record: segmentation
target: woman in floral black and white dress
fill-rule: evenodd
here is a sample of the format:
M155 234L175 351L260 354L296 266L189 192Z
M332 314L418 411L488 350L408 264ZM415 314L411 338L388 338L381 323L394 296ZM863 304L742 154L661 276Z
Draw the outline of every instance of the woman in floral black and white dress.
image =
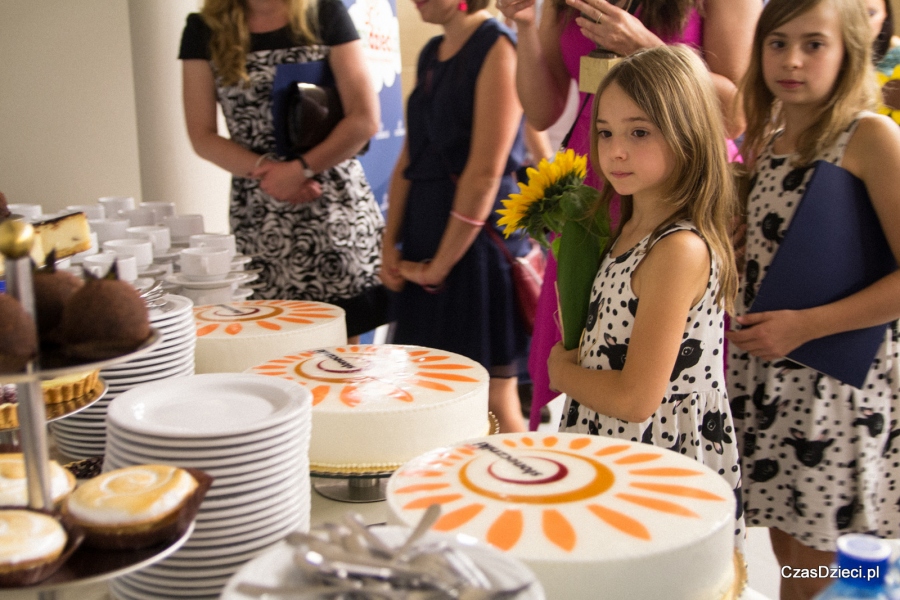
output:
M256 294L266 298L318 300L341 305L347 312L348 335L355 336L384 322L385 297L377 275L383 219L356 155L377 129L379 118L378 100L368 74L363 49L354 26L340 0L319 0L317 4L302 0L206 0L201 13L188 16L179 56L183 63L184 104L189 137L198 155L233 173L230 212L231 224L239 252L252 256L264 285ZM274 159L275 141L271 107L271 92L277 64L328 60L346 115L324 141L294 161ZM216 124L216 103L222 106L231 139L219 135Z

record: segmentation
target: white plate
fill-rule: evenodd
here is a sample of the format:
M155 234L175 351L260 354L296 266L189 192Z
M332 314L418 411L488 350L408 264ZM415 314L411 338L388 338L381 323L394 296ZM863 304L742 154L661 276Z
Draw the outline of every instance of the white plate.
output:
M227 520L231 525L219 527L213 527L218 524L214 522L208 522L204 524L199 523L191 537L191 542L197 547L207 545L222 545L223 540L243 540L245 535L255 535L255 531L260 531L282 521L286 512L283 506L277 505L267 508L265 514L252 514L246 517L240 517Z
M161 437L148 434L136 434L132 432L118 427L113 423L110 427L120 439L141 443L159 447L186 448L211 448L225 446L233 446L257 441L278 435L288 430L303 431L303 425L308 427L312 424L300 414L294 418L264 429L249 433L243 433L231 436L213 437L190 439Z
M252 261L252 257L246 255L240 254L236 254L233 258L231 263L231 267L232 271L239 271L246 265Z
M190 312L193 306L193 302L188 298L175 294L168 294L162 297L167 301L164 306L150 310L149 314L151 322L154 326L164 324L170 320L178 317L186 312Z
M201 578L195 581L191 580L173 580L167 577L159 577L149 576L139 570L123 577L125 584L149 593L155 591L161 594L175 596L179 596L180 592L183 596L211 595L217 598L226 582L222 582L223 577L227 580L227 576L209 577Z
M112 436L108 436L108 453L122 462L133 465L153 462L200 469L208 472L215 477L250 473L256 470L268 467L286 460L296 459L296 455L290 453L291 448L274 447L259 451L247 456L239 455L214 459L195 459L188 457L176 459L154 457L153 455L123 449Z
M232 271L223 278L215 281L198 281L192 280L180 273L175 273L165 277L165 281L174 284L182 286L184 288L205 290L223 288L235 283L245 283L256 279L259 275L249 273L242 271Z
M299 384L276 377L248 374L216 373L181 378L176 382L167 381L151 383L129 391L117 397L109 406L108 419L119 427L130 431L164 437L193 439L234 435L262 430L292 419L310 410L311 398L309 391Z
M529 582L534 582L526 590L516 596L516 600L544 600L545 596L542 588L535 576L525 565L495 549L482 544L469 542L466 537L443 535L430 532L422 538L426 543L430 540L446 540L456 548L468 554L483 571L493 584L499 588L510 588ZM220 600L259 600L254 597L238 592L237 587L240 582L244 582L273 586L302 586L305 579L293 562L294 548L282 542L251 561L239 570L224 589ZM369 529L389 545L396 547L405 540L409 532L409 528L394 526L377 526Z
M199 546L189 547L185 545L174 555L166 560L170 565L191 566L205 566L199 561L208 560L216 560L221 563L226 556L229 563L239 555L260 550L282 539L288 534L296 530L303 519L303 515L297 514L295 515L286 515L281 523L258 531L255 535L251 535L245 540L240 540L237 535L219 545Z
M247 299L252 296L255 291L254 289L240 287L233 291L232 301L242 301Z
M164 365L160 369L158 364L144 369L137 369L130 372L126 371L121 374L109 373L111 374L104 373L104 377L109 383L112 390L116 392L121 391L124 386L132 387L139 384L156 381L168 378L181 373L187 368L187 359L180 364L170 365Z
M165 350L161 354L153 353L143 360L139 360L127 363L120 368L113 368L105 369L104 372L116 374L136 368L148 367L161 364L178 362L186 356L193 355L195 348L188 343L183 347L174 346Z
M110 588L114 593L114 597L120 600L173 600L183 598L179 595L166 595L159 592L149 593L139 589L128 583L128 580L121 579L110 581ZM203 600L216 598L215 594L209 595L194 596L199 600Z
M176 352L169 355L163 360L152 363L125 368L112 371L104 371L104 378L109 377L123 379L136 376L162 372L177 367L183 367L190 363L194 362L193 352L194 348L190 344L186 344L183 348L176 347Z
M206 524L218 524L234 517L242 517L260 512L277 506L279 511L283 514L290 514L298 509L300 502L297 491L288 487L278 492L269 498L218 509L206 511L201 510L197 517L198 522L202 522Z
M184 568L206 568L215 567L226 561L238 561L245 562L250 560L269 549L272 545L281 541L291 531L286 531L282 530L259 542L250 549L242 552L220 557L200 558L188 561L181 561L171 562L172 566L178 566Z
M276 447L286 452L296 447L298 452L303 449L299 441L303 437L293 430L289 430L278 436L264 439L250 444L241 444L237 446L214 447L201 449L184 449L161 447L133 441L119 437L118 430L112 429L109 433L117 446L124 450L138 454L160 458L201 460L231 457L237 455L243 458L254 452Z
M245 501L254 501L258 498L266 498L272 495L273 490L282 490L281 486L288 487L296 486L296 488L306 487L304 477L308 478L308 474L302 474L292 468L287 468L281 472L270 475L259 480L228 486L216 487L215 481L204 499L204 503L210 510L233 505L236 500Z
M224 575L233 575L247 561L236 561L233 563L214 567L204 568L200 568L166 567L164 563L157 563L140 571L148 576L157 575L162 578L192 579L201 578L209 578L220 577Z

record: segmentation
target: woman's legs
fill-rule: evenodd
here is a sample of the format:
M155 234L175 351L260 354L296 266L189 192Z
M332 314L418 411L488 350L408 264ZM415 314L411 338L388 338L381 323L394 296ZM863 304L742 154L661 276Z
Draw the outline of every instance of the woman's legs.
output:
M501 433L519 432L528 430L522 414L517 385L518 381L517 377L490 377L489 382L489 409L498 419Z
M792 536L776 528L770 528L769 531L772 548L780 566L792 569L818 569L821 565L830 566L834 558L834 553L816 550L801 543ZM807 578L803 579L786 577L782 576L780 587L780 600L809 600L833 581L829 578Z

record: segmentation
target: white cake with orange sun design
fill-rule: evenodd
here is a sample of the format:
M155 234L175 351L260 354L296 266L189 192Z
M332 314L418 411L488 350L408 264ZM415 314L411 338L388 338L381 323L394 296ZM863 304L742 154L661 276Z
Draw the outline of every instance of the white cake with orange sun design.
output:
M271 359L307 349L346 344L345 312L341 308L329 304L307 301L267 300L252 300L194 307L197 338L195 354L195 373L240 372Z
M489 429L488 404L488 373L480 364L457 354L415 346L383 345L353 345L295 353L249 369L254 373L282 377L306 386L313 396L311 441L309 455L312 470L328 472L363 472L392 470L428 450L486 434Z
M432 529L444 532L466 534L496 547L529 564L551 599L716 599L730 598L736 581L734 562L735 497L729 485L716 473L693 460L665 449L604 437L573 434L526 433L490 436L431 451L409 462L391 476L386 490L391 520L414 526L430 504L441 504L443 513Z

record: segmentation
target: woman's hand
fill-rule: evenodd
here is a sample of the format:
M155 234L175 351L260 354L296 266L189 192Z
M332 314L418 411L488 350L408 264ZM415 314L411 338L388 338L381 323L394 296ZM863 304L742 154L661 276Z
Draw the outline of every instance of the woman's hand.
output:
M661 39L650 31L633 15L604 0L566 0L568 5L582 13L575 22L580 26L582 34L603 48L623 56L627 56L641 49L664 45Z
M550 383L550 389L555 392L560 392L563 375L563 371L566 365L570 364L578 366L578 349L566 350L561 341L557 342L551 349L548 360L548 371Z
M321 196L322 192L320 184L314 180L305 178L302 167L297 160L287 162L265 161L251 172L249 176L260 179L260 188L266 193L279 200L290 203L297 204L310 202Z
M409 281L429 290L433 291L441 286L446 278L448 273L438 273L438 267L434 264L430 262L416 262L401 260L399 264L400 274L404 280Z
M817 336L811 332L803 311L785 310L744 314L733 319L743 327L739 330L726 332L727 339L741 349L765 360L773 360L786 356L798 347Z
M396 245L384 241L382 247L382 261L379 276L382 281L387 288L395 292L401 291L406 281L401 274L400 267L402 256Z
M515 22L518 27L534 25L536 18L536 4L535 0L497 0L496 4L501 13L507 18Z

